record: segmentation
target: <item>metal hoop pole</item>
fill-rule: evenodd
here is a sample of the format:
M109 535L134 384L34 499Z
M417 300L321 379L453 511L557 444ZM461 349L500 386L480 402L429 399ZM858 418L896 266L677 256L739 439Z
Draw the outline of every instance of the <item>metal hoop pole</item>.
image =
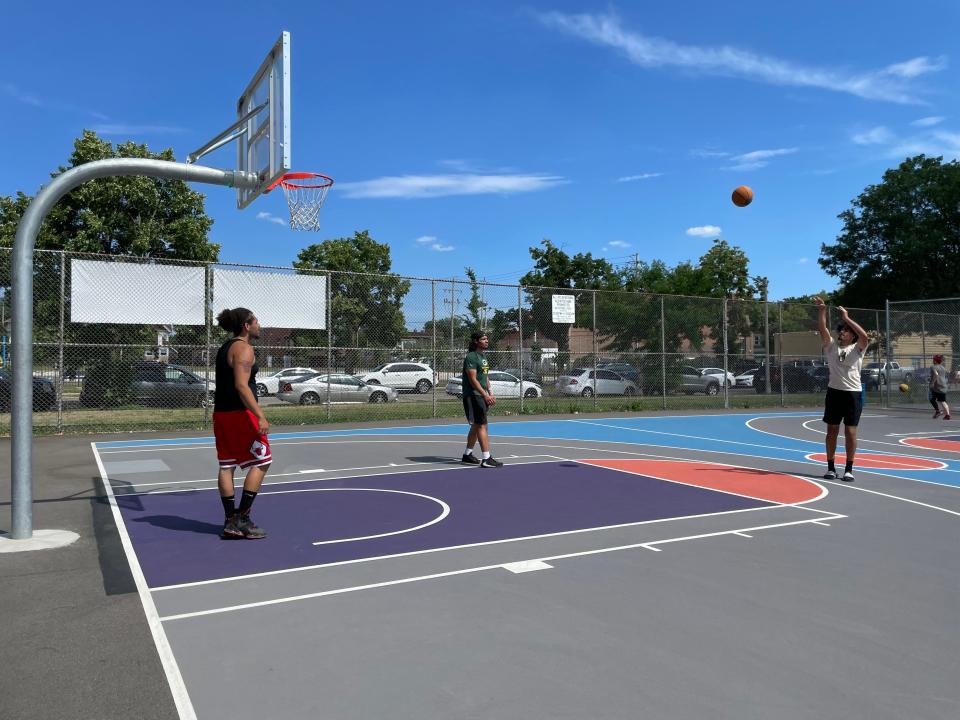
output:
M13 299L12 307L13 343L17 353L13 369L11 434L11 539L27 539L32 537L32 389L33 361L32 349L33 331L33 253L42 222L55 204L71 190L92 179L115 176L144 176L221 185L256 188L256 178L238 171L230 171L160 160L129 158L112 158L92 162L73 168L61 174L39 192L29 205L18 226L13 247L12 261Z

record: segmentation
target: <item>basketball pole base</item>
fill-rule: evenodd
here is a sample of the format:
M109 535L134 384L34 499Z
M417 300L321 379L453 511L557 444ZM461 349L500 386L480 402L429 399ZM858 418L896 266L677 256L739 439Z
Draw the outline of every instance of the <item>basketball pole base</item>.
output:
M77 533L65 530L35 530L30 538L24 539L13 539L4 533L0 533L0 554L32 551L39 550L54 549L67 546L75 542L80 538Z

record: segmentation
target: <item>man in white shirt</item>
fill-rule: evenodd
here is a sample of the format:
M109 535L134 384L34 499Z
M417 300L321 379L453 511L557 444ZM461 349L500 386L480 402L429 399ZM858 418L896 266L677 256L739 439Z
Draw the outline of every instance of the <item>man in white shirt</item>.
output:
M814 301L819 310L818 327L829 369L829 377L823 420L827 425L826 442L826 452L828 468L823 478L830 480L836 479L835 455L841 420L844 425L846 462L842 480L850 482L854 481L853 468L856 449L857 429L862 409L862 392L860 374L864 353L869 344L869 339L865 330L849 317L847 310L843 306L837 307L842 319L837 327L837 337L835 341L831 338L827 325L827 308L822 298L815 296Z

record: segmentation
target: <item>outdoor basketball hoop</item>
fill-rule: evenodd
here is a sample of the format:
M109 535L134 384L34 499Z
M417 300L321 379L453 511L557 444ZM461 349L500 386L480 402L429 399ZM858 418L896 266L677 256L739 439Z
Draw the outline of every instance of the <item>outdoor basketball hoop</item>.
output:
M333 184L333 179L322 174L305 172L287 172L265 190L269 192L279 185L283 190L286 197L290 213L290 225L292 229L319 231L319 215L328 191Z

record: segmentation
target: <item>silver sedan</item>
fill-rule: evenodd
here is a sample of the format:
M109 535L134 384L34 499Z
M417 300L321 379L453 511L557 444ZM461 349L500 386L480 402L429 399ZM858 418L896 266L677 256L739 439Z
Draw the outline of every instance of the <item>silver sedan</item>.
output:
M281 401L303 405L313 405L327 402L328 394L331 402L343 403L352 402L382 403L396 401L398 396L397 391L391 387L368 384L353 376L342 374L316 374L282 383L276 396Z

